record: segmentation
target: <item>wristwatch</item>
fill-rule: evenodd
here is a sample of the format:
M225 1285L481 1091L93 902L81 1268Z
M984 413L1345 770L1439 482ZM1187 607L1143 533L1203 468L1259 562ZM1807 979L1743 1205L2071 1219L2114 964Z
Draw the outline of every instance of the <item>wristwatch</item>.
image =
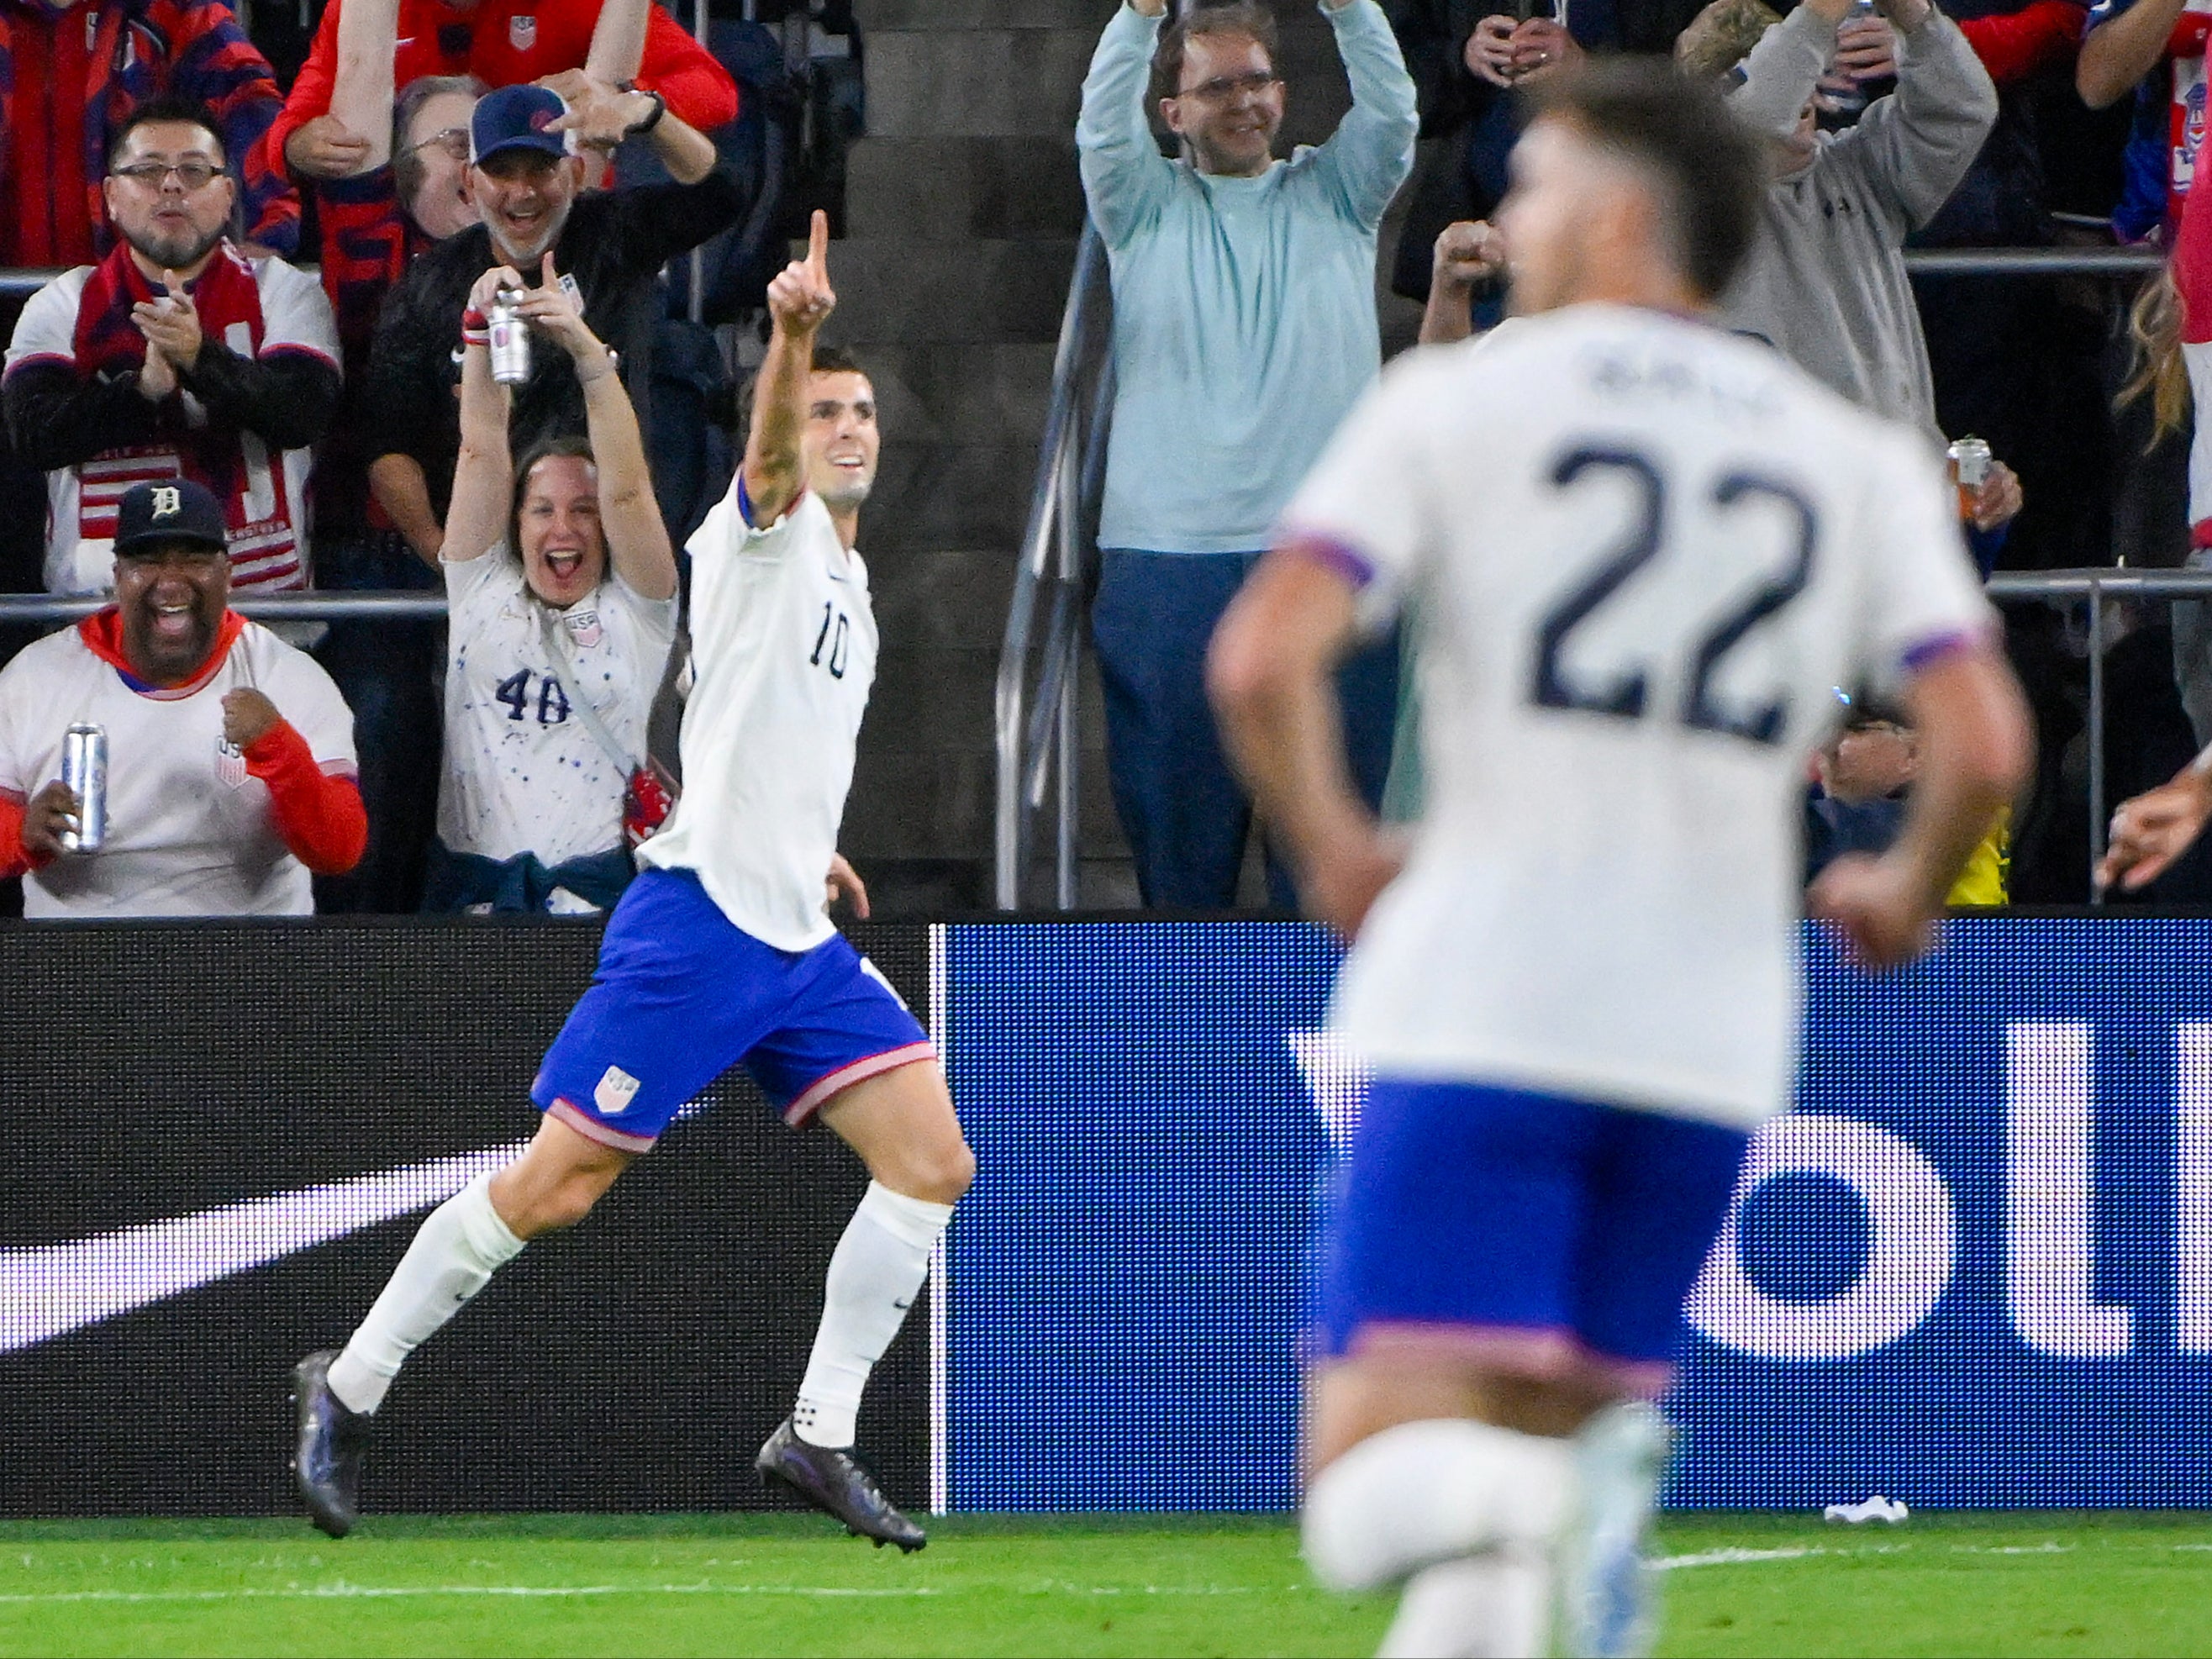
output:
M653 100L653 106L650 113L641 121L631 124L626 130L626 137L643 136L650 133L658 126L666 112L666 102L662 94L653 89L639 88L633 82L620 83L618 89L625 94L641 94Z

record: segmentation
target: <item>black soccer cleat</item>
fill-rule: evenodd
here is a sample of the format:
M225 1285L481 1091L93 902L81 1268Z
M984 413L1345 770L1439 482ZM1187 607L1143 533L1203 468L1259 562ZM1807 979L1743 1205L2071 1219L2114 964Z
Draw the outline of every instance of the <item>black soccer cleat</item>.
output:
M788 1418L772 1434L757 1455L756 1465L765 1483L779 1481L807 1504L843 1522L851 1534L872 1538L878 1548L889 1542L908 1553L926 1547L927 1535L885 1498L872 1474L846 1449L819 1447L800 1440Z
M370 1417L347 1408L331 1389L327 1373L338 1352L328 1349L308 1355L294 1369L294 1398L297 1409L298 1447L294 1464L298 1489L313 1526L335 1539L345 1536L358 1521L361 1470L369 1436Z

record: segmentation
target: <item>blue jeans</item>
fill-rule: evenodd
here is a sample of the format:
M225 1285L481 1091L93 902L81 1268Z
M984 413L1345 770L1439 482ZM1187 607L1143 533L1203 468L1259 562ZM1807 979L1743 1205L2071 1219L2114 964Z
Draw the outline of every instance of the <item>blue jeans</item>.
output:
M1251 806L1222 751L1204 683L1206 652L1219 618L1260 554L1188 555L1107 549L1091 617L1104 693L1109 775L1117 814L1133 853L1140 896L1147 908L1208 909L1232 908L1251 824ZM1371 807L1379 804L1389 764L1397 698L1398 647L1395 634L1350 658L1338 678L1348 758L1355 783ZM1279 908L1292 908L1296 899L1287 872L1271 853L1267 862L1270 897Z

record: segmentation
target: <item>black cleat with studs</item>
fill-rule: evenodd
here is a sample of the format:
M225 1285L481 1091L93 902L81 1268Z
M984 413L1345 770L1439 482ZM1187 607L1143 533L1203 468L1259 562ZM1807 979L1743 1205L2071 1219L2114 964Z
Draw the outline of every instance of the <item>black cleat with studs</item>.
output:
M908 1553L926 1547L927 1535L885 1498L872 1474L847 1449L815 1446L798 1437L792 1420L786 1419L762 1447L755 1462L765 1484L780 1482L807 1504L842 1522L853 1535L871 1538L878 1547L889 1543Z
M337 1351L325 1349L306 1357L295 1369L293 1399L297 1409L298 1448L293 1465L300 1493L313 1526L333 1538L345 1537L358 1520L361 1469L369 1435L370 1417L348 1409L331 1390L327 1373Z

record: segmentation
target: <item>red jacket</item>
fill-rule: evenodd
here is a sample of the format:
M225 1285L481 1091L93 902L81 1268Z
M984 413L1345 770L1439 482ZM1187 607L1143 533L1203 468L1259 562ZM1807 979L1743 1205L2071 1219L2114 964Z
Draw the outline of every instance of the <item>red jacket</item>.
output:
M473 74L492 88L529 82L585 64L600 0L482 0L471 9L455 9L439 0L400 0L394 85L398 90L424 76ZM736 118L737 87L728 72L657 3L652 9L637 84L661 94L670 111L701 131L708 131ZM329 111L336 70L339 0L331 0L324 12L307 59L263 143L270 171L288 176L283 148L294 131Z

